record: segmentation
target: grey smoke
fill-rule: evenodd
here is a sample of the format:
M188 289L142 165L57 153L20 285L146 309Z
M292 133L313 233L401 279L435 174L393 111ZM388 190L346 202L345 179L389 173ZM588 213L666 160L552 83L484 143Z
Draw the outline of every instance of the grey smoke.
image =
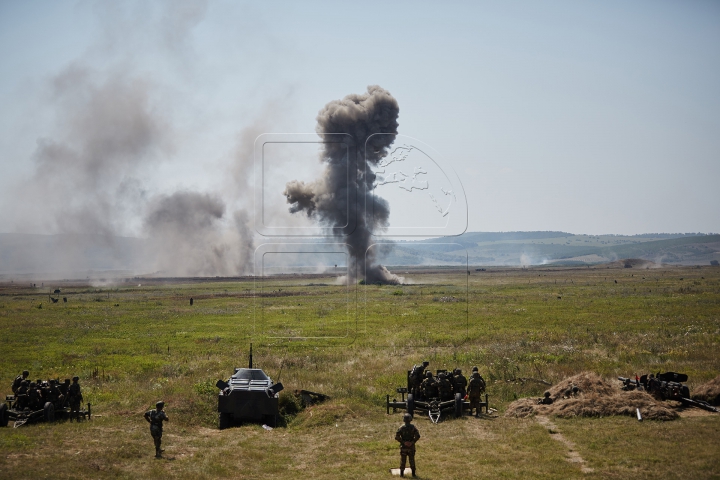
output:
M213 195L187 191L179 191L169 195L163 195L153 199L149 205L149 211L144 222L144 230L148 236L155 268L163 275L178 276L235 275L245 273L252 254L252 241L247 224L247 217L243 211L236 211L230 220L226 218L226 206L222 199Z
M172 151L172 133L168 123L152 103L152 87L148 82L120 75L99 81L88 69L72 65L54 78L52 84L52 105L56 108L57 128L54 138L39 138L33 157L36 169L31 181L20 186L18 193L20 210L29 215L32 220L50 231L110 235L123 234L129 218L138 213L145 194L140 177L146 166L155 163Z
M95 47L82 58L71 63L49 80L44 109L54 113L54 124L38 140L33 154L34 172L12 192L16 231L58 234L55 239L64 261L61 268L68 273L107 266L79 256L69 256L78 234L86 236L87 242L101 243L103 252L122 251L123 262L112 262L113 269L132 269L141 274L153 267L173 275L222 275L245 273L251 263L252 242L246 214L241 210L242 194L225 192L223 198L182 190L170 195L160 195L152 189L165 182L156 175L162 162L171 162L179 139L173 115L179 97L139 72L135 58L139 49L160 49L181 70L192 64L192 32L205 17L208 2L204 0L168 0L152 4L133 3L100 3L93 5L103 27ZM132 245L139 246L132 260L126 253L128 242L118 236L146 236ZM247 192L240 185L237 190Z
M351 94L342 99L329 102L318 114L316 131L321 138L331 140L327 134L349 134L355 140L356 154L347 159L346 144L333 142L324 143L319 159L326 164L324 176L312 182L292 181L287 183L284 193L291 213L304 213L326 227L334 227L335 237L350 245L349 252L353 260L350 268L353 279L362 278L369 283L399 283L400 279L375 262L375 249L368 250L374 232L388 227L389 207L388 202L373 193L376 176L371 170L386 155L397 134L399 109L397 101L389 92L378 86L369 86L365 94ZM378 133L388 134L372 136Z

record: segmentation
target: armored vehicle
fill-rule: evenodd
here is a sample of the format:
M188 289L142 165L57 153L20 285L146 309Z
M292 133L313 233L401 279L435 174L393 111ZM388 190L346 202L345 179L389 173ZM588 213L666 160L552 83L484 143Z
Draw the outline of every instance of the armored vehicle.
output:
M281 383L274 384L270 377L261 369L253 368L252 361L252 347L251 349L248 368L236 368L234 373L228 381L219 380L215 385L221 390L218 397L219 429L225 429L237 423L261 423L271 427L276 427L279 411L278 394L283 388Z

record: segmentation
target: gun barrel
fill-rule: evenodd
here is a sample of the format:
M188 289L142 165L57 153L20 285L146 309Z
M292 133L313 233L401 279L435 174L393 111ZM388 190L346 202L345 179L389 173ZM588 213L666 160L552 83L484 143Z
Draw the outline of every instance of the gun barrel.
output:
M681 397L681 403L697 407L708 411L715 412L719 412L720 410L706 402L694 400L683 397Z

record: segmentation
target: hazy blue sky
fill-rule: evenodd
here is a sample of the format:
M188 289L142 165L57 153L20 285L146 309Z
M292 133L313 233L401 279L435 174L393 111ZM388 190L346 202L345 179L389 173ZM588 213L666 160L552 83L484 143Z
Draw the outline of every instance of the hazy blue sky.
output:
M183 2L1 1L0 14L0 232L92 231L93 226L57 222L59 202L78 210L86 203L102 205L106 215L119 219L112 226L114 234L139 234L143 207L121 199L132 189L143 199L181 189L222 192L227 202L239 207L252 205L252 192L228 172L241 171L250 137L263 132L314 132L316 113L328 102L377 84L390 91L400 104L399 132L431 145L461 178L468 198L470 231L561 230L577 233L720 232L720 2L715 1L415 2ZM118 110L131 109L116 90L136 99L155 136L134 150L120 147L113 168L103 167L74 184L73 167L53 171L48 145L68 145L80 159L98 138L113 143L104 132L83 140ZM104 94L101 104L90 99L99 92Z

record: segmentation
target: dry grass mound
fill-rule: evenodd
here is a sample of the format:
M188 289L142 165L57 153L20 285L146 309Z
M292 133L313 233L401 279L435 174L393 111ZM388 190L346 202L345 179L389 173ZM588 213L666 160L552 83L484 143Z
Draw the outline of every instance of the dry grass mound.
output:
M705 401L715 406L720 406L720 375L719 375L710 381L697 387L692 395L692 399Z
M596 374L591 372L584 372L564 380L549 389L553 403L549 405L537 405L538 398L526 398L518 400L510 404L505 414L506 417L525 417L533 415L553 415L566 418L575 416L596 417L616 415L626 415L635 416L638 407L644 419L665 420L671 420L678 418L678 414L663 403L656 400L647 393L639 391L622 391L617 387L608 383ZM565 392L573 386L580 387L580 392L575 397L565 398Z

